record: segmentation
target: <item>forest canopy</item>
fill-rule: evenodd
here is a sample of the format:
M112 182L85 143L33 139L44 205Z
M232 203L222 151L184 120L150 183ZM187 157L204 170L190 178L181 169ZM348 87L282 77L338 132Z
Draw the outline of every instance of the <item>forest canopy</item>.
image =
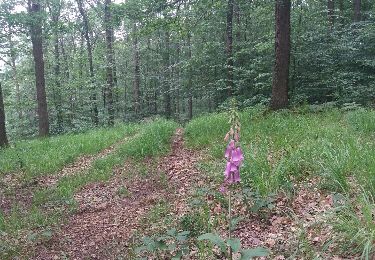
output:
M7 131L10 138L23 138L36 135L43 135L67 132L77 132L101 125L112 125L116 122L137 120L141 118L159 115L184 121L195 115L216 110L227 106L229 98L236 97L241 107L276 104L270 96L281 97L282 93L272 91L272 86L283 87L284 100L280 107L304 104L319 104L328 102L334 106L342 106L346 104L372 106L375 98L375 22L375 5L369 0L286 1L242 0L215 1L207 0L131 0L124 1L98 0L31 0L27 1L11 0L1 0L0 11L1 32L0 37L0 79L2 84ZM275 50L275 40L278 35L290 36L290 41L278 56ZM281 33L277 35L277 21L284 21ZM277 75L275 67L288 69ZM278 11L285 6L290 10Z

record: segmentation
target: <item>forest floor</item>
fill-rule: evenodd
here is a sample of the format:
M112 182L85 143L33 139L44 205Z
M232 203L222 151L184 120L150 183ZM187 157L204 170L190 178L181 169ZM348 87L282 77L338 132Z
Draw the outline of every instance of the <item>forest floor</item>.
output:
M126 259L132 259L129 255L129 246L132 246L134 236L142 230L143 234L150 232L150 227L145 226L142 221L146 215L153 207L164 200L171 209L171 213L181 217L188 210L186 202L195 183L199 183L200 177L196 165L200 157L200 153L184 148L183 129L179 128L174 135L171 146L171 152L162 158L158 158L157 162L150 158L145 159L143 163L147 164L149 172L145 174L136 170L137 162L127 161L120 167L114 168L114 175L109 181L90 183L73 196L79 205L77 212L70 216L66 224L62 225L52 238L46 243L41 244L37 247L35 259L60 259L65 256L71 259L117 259L121 254ZM111 148L100 153L97 158L110 152ZM82 167L86 167L91 163L77 163ZM69 173L80 171L79 167ZM63 174L67 171L63 169ZM70 169L74 168L75 163Z
M166 121L152 123L136 134L120 139L96 154L77 157L74 162L51 175L40 176L23 184L12 175L5 175L2 182L8 182L14 192L0 194L1 201L0 208L0 255L5 259L152 259L171 259L183 248L187 248L182 259L226 259L217 246L196 239L200 235L206 233L217 233L223 238L228 238L228 193L218 192L223 180L223 145L219 138L223 131L219 121L226 122L226 118L220 114L215 117L198 119L183 129ZM269 256L260 259L373 259L373 233L375 209L370 193L371 184L367 187L363 185L371 181L367 174L364 184L358 184L360 180L348 175L341 179L337 176L317 174L316 165L324 165L320 151L316 153L315 146L332 149L332 144L318 141L314 145L297 129L293 138L284 139L281 134L276 137L303 145L304 150L298 150L293 144L281 143L281 149L259 137L255 126L250 133L254 136L258 146L244 132L242 146L246 151L241 183L232 187L232 236L240 239L242 248L264 247L269 251ZM349 165L352 172L363 164L349 164L347 160L352 156L327 160L326 172L336 173L332 169ZM308 137L317 140L314 131L322 131L321 138L335 137L343 125L337 124L331 129L311 128ZM365 144L354 134L352 147L371 148L372 142L364 135ZM318 126L311 118L297 120L298 125ZM167 246L158 248L149 241L161 241L167 237ZM265 121L259 121L259 134L267 128ZM179 232L190 232L186 241L182 236L172 237ZM289 156L289 168L285 165L284 156ZM281 175L277 172L281 167L288 175ZM270 117L269 122L286 122ZM267 191L266 195L259 194L259 187ZM292 129L295 122L285 121L292 124L284 129ZM158 152L169 146L168 153ZM237 252L233 259L243 259ZM264 154L261 149L263 144L267 145ZM344 240L353 233L353 240ZM286 149L296 153L294 158ZM301 155L300 151L312 151ZM352 250L347 250L349 245L353 245ZM260 169L263 164L267 171ZM334 152L340 155L341 149ZM313 164L306 163L308 158ZM344 173L351 171L340 169ZM211 127L217 125L217 130Z

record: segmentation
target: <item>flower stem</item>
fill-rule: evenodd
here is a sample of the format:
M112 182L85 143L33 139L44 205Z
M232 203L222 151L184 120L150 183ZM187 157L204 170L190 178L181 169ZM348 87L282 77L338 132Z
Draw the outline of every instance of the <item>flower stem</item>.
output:
M232 232L231 227L231 190L229 187L229 203L228 208L229 212L228 216L229 232L229 239L231 239ZM230 245L229 250L229 259L232 260L232 254L233 256L232 248Z

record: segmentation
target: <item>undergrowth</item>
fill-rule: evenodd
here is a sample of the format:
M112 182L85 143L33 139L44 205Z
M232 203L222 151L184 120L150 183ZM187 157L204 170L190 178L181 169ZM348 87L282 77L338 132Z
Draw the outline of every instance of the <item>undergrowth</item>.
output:
M9 173L23 173L23 178L30 179L37 176L49 174L58 171L65 165L71 163L80 156L94 154L113 144L126 136L132 135L139 129L137 125L133 124L121 125L112 128L104 128L90 131L85 133L77 134L69 134L47 138L24 141L15 144L11 147L6 149L0 149L0 176Z
M103 158L97 159L89 170L61 178L55 186L37 189L34 193L32 204L29 209L21 209L14 204L10 213L6 215L0 211L0 235L3 239L0 242L0 259L9 259L22 255L22 245L25 245L25 238L19 235L28 233L36 237L40 236L35 235L55 227L66 219L67 214L74 212L76 205L74 198L74 194L82 187L90 183L100 181L107 181L113 174L113 169L117 166L121 166L125 160L130 158L137 159L148 156L159 156L169 151L171 138L177 126L175 123L165 120L157 120L150 123L137 126L132 125L127 127L122 127L122 137L125 130L133 132L139 130L136 134L117 148L114 152ZM128 174L127 171L122 174Z
M375 250L374 202L375 190L375 143L373 138L375 133L375 111L361 108L349 111L332 108L319 110L318 114L305 110L295 110L272 113L258 107L246 110L240 113L242 126L241 144L245 158L245 162L241 174L242 187L257 195L257 200L261 201L261 205L273 198L277 193L294 194L294 184L300 181L315 179L319 181L319 188L324 192L335 194L345 197L349 202L342 208L334 213L331 220L338 237L344 238L339 242L335 241L338 247L348 255L360 253L362 259L370 259L374 256ZM223 137L229 124L227 113L217 113L193 119L186 127L186 145L195 149L206 149L211 158L206 164L204 170L221 179L225 162L222 158L222 152L225 148Z

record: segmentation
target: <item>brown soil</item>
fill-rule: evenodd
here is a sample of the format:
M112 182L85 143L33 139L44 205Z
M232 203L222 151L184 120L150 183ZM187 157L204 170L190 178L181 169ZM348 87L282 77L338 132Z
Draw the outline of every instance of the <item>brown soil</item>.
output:
M172 205L172 211L177 214L181 214L187 209L185 200L192 187L199 176L195 165L199 158L197 153L184 148L183 135L183 129L178 129L173 139L171 153L160 159L156 168L150 170L146 177L133 170L134 164L128 160L123 167L114 170L115 176L109 181L89 184L76 194L75 198L79 205L77 212L68 219L67 223L61 226L59 231L54 234L53 239L38 246L36 250L35 259L62 259L65 255L71 259L116 259L117 255L127 259L131 259L127 254L128 249L133 243L133 237L136 233L145 231L142 220L149 210L163 198ZM144 163L148 164L151 169L151 159L146 159ZM122 196L120 190L127 190L127 196ZM167 185L161 177L164 173L167 178Z

